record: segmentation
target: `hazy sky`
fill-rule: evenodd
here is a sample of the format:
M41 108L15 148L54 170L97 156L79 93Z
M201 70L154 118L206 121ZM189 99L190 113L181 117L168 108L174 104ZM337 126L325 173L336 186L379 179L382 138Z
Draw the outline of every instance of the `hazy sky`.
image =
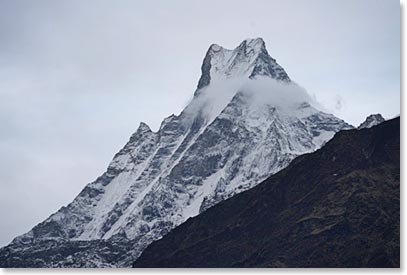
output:
M1 124L0 147L0 245L4 245L17 235L23 233L73 199L85 185L103 172L116 151L120 149L143 120L156 130L163 118L173 113L178 114L191 98L196 87L203 58L210 44L217 43L227 48L234 48L245 38L262 37L270 54L283 66L291 78L298 83L333 113L356 126L369 114L381 112L387 119L400 113L400 19L399 0L309 0L197 1L185 0L181 1L67 0L58 1L2 0L0 4L0 120Z

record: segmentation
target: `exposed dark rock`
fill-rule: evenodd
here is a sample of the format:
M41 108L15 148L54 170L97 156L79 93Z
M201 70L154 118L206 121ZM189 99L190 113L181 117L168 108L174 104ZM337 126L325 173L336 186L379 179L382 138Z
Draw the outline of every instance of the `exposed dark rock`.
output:
M134 264L134 267L320 267L379 267L384 268L400 266L400 119L396 118L369 129L341 131L321 149L313 153L297 157L287 168L272 176L256 187L222 202L196 217L190 219L159 240L151 244Z

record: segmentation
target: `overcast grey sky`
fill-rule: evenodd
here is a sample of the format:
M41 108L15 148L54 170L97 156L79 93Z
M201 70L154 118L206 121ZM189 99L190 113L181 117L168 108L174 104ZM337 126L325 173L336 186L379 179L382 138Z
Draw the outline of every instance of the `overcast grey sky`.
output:
M84 186L102 173L113 156L124 144L142 120L156 130L163 118L173 113L178 114L193 95L200 73L200 66L209 44L217 43L227 48L234 48L245 38L262 37L271 55L284 67L291 78L298 83L333 113L356 126L369 114L381 112L387 119L400 113L400 21L399 0L322 0L184 1L135 1L67 0L59 1L1 0L0 5L0 120L2 125L0 139L0 245L4 245L17 235L23 233L74 198Z

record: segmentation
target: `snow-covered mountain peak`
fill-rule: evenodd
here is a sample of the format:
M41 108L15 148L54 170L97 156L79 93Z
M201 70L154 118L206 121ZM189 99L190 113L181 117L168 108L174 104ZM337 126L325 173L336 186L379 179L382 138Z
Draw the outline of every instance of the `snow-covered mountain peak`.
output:
M145 123L144 122L140 122L139 126L137 130L137 132L151 132L151 130L149 126Z
M242 42L238 47L238 49L244 49L246 52L251 51L256 52L254 53L259 53L262 51L266 50L264 40L261 38L255 38L253 39L247 39Z
M209 48L208 52L212 54L212 55L223 50L226 50L223 47L217 44L212 44Z
M256 38L252 39L248 39L244 40L234 49L233 50L227 49L218 44L215 43L210 46L207 53L214 57L217 55L224 55L225 53L229 53L233 52L233 51L242 53L246 55L251 54L258 54L262 51L266 51L264 39L260 38Z
M379 124L385 121L381 114L371 114L373 115L369 115L363 123L362 122L358 128L358 129L369 128L370 128Z
M70 266L73 261L77 267L90 266L107 266L128 267L152 241L159 239L173 228L221 201L253 187L269 176L283 169L297 156L318 149L338 131L352 127L333 115L322 112L304 89L290 80L282 67L269 55L261 38L244 41L232 51L215 44L211 45L204 60L201 77L196 94L179 115L171 115L163 120L158 130L153 132L147 124L142 123L121 150L114 156L105 173L87 185L72 202L22 236L15 238L11 245L16 253L25 254L20 259L26 260L31 252L37 266ZM52 245L64 253L51 253L47 250ZM10 251L8 247L0 251L0 258ZM37 243L44 252L39 256Z
M129 140L130 144L131 143L138 140L143 137L153 134L152 130L150 128L146 123L142 122L140 122L139 126L136 131L132 134Z
M247 39L241 42L239 46L232 50L226 49L217 44L212 44L209 48L205 57L201 68L202 74L198 84L198 88L194 95L196 95L200 93L202 89L210 84L229 79L237 79L248 78L252 79L258 76L263 76L275 79L281 81L289 82L290 79L285 71L269 54L266 48L264 40L261 38L257 38L253 39Z

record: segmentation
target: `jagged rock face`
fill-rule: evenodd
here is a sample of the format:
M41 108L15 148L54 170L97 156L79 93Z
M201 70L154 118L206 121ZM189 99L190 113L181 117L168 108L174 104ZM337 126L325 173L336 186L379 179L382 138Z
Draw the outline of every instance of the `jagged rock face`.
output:
M287 168L272 176L257 186L220 203L198 216L190 219L159 240L151 244L135 262L134 267L179 268L220 268L253 267L257 268L272 267L299 268L303 267L320 268L400 268L400 119L396 118L369 129L342 131L318 151L300 156L293 161Z
M385 121L381 114L371 114L373 115L369 115L363 123L362 122L358 128L358 129L369 128L370 128L379 124Z
M202 87L208 86L210 82L234 78L254 78L257 76L266 76L278 80L288 82L291 80L285 71L267 52L264 41L260 38L257 39L245 40L239 46L233 50L224 49L224 48L216 44L211 45L204 59L203 64L201 69L202 73L201 77L198 83L198 93Z
M89 240L89 249L71 256L78 257L76 264L88 255L98 255L97 250L110 247L109 240L131 246L126 254L92 257L93 266L130 266L148 244L168 233L171 229L221 201L243 191L251 188L270 175L284 168L298 155L316 150L339 130L352 128L348 124L332 115L322 112L301 98L294 97L282 105L274 104L272 100L259 100L258 92L280 92L267 90L269 86L253 89L246 85L236 85L236 80L261 78L277 82L270 90L281 89L283 94L299 88L289 81L287 74L268 54L261 39L245 41L233 51L228 51L212 45L205 59L200 85L193 99L179 116L173 115L165 119L156 133L143 123L120 152L116 154L105 173L95 181L87 185L74 201L25 234L14 239L5 257L5 248L0 253L0 265L19 265L5 261L11 257L29 259L31 263L38 262L42 266L65 266L64 258L53 256L78 242L83 248ZM54 242L55 254L44 253L42 257L38 250L42 241ZM221 84L231 80L232 85ZM205 62L211 62L207 69ZM71 257L69 266L73 266Z

